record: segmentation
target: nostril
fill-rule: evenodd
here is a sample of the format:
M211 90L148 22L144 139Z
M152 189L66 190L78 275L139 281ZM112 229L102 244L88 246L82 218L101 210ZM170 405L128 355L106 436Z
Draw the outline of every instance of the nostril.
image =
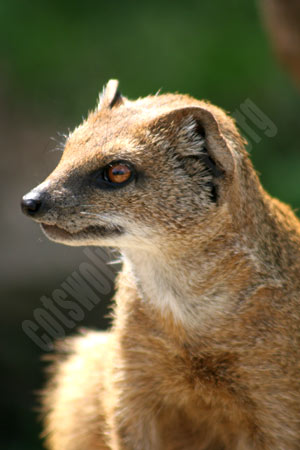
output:
M42 203L41 200L32 198L23 198L21 202L21 207L24 214L28 215L33 216L38 212L40 208Z

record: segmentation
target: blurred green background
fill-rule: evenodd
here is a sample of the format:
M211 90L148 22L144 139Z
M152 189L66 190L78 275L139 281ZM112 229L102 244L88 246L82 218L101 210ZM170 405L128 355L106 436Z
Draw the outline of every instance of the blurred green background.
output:
M14 450L41 449L43 443L39 440L40 426L38 419L36 393L44 382L43 363L39 360L42 352L23 332L21 326L23 320L32 318L33 310L41 305L41 295L48 295L86 259L81 249L63 247L49 242L45 239L37 226L21 215L19 208L20 197L43 179L57 163L60 153L53 151L64 133L73 128L95 106L98 93L109 78L119 78L123 95L134 98L161 91L188 93L198 98L207 99L234 114L246 99L250 99L278 127L276 136L270 137L248 120L248 124L258 136L257 142L251 142L251 157L261 176L262 183L270 193L289 203L296 209L300 204L299 174L300 170L299 130L300 95L273 56L260 16L258 5L248 0L157 1L145 2L117 0L113 2L74 1L1 0L0 5L0 131L1 153L1 259L0 282L1 308L0 323L1 345L1 422L3 429L0 439L1 448ZM106 327L108 322L103 319L107 309L108 298L104 298L94 310L87 314L80 326Z

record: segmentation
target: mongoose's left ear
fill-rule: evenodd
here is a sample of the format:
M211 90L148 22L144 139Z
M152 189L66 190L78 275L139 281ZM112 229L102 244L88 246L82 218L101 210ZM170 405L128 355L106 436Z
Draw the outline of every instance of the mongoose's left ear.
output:
M235 161L233 153L228 142L222 133L221 128L221 120L234 128L233 121L220 110L218 110L218 116L208 109L200 107L187 107L182 111L185 116L190 115L196 122L200 133L204 131L205 146L209 155L215 162L218 167L223 171L225 176L231 178L235 170Z
M224 178L228 182L232 179L235 171L235 161L233 151L230 147L229 141L223 135L221 129L226 129L226 135L232 133L233 136L239 137L232 120L222 111L216 108L216 111L210 111L215 108L209 105L201 106L191 106L175 109L157 118L153 125L159 129L165 129L170 137L174 136L179 144L181 140L183 145L179 145L182 156L195 156L199 155L199 158L203 158L207 153L207 164L214 165L216 175Z
M123 102L123 98L119 90L118 89L119 85L119 81L114 79L110 79L104 88L102 92L99 97L98 108L98 110L107 109L105 108L111 109L116 106L120 106Z

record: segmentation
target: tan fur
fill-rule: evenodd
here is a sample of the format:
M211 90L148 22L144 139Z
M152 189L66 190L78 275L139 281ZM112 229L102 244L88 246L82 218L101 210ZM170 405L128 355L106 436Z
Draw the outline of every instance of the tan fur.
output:
M70 352L52 367L53 375L44 396L45 420L48 448L54 450L91 450L102 449L125 450L300 450L300 231L299 222L289 207L270 197L261 186L232 120L219 108L186 96L168 94L130 101L116 94L117 84L112 82L102 96L99 107L68 139L62 159L55 171L34 192L47 193L46 206L36 220L69 231L67 235L48 233L51 239L70 245L108 245L120 248L124 257L123 270L119 276L112 329L106 333L90 332L65 343ZM108 191L96 188L90 175L113 160L129 160L141 175L123 188ZM122 229L124 233L99 236L92 227L99 226ZM216 174L200 155L209 156L217 169Z

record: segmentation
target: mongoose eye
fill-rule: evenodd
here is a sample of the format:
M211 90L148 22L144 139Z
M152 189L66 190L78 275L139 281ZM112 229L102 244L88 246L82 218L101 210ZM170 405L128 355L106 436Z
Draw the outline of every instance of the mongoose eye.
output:
M130 164L122 161L118 161L112 163L105 167L103 174L105 182L106 181L116 185L121 185L132 180L134 173L133 169Z

